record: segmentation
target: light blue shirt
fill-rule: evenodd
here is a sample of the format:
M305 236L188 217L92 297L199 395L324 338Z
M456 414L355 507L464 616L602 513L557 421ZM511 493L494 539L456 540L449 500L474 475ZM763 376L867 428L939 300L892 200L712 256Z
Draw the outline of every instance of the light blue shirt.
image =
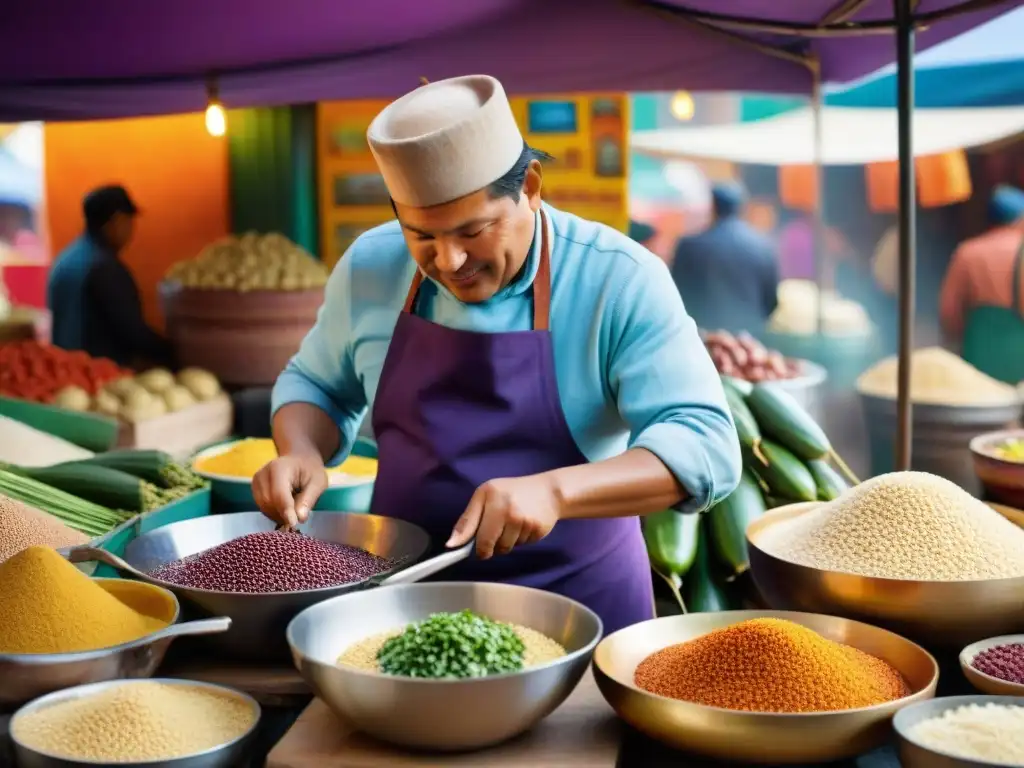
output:
M552 237L550 248L552 281L550 322L559 395L568 426L581 452L593 462L611 458L631 447L648 449L661 459L693 497L680 508L700 512L729 494L737 485L741 467L739 444L718 375L664 263L649 251L612 228L545 206ZM347 251L331 275L317 322L276 382L271 403L274 411L291 402L311 403L325 411L341 428L342 446L332 465L347 457L368 407L372 408L388 346L416 269L396 220L362 234ZM464 304L433 280L424 280L416 307L417 315L446 327L479 332L527 331L532 327L533 305L531 288L538 266L541 239L536 236L523 275L482 304Z

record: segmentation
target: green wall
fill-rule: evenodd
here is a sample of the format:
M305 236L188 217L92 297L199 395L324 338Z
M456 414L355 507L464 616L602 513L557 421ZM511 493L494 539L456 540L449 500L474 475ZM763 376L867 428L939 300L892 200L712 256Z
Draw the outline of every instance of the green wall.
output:
M232 230L239 234L251 230L262 232L279 231L314 254L319 254L316 179L315 104L286 107L234 110L228 113L230 207Z

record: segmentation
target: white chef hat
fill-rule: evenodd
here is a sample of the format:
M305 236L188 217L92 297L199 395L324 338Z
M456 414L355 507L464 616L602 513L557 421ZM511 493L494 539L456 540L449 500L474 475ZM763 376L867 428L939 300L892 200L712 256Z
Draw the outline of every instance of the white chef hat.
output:
M501 82L487 75L471 75L426 84L391 103L374 118L368 130L368 142L392 198L400 204L421 207L443 204L485 188L511 170L523 152L524 142Z

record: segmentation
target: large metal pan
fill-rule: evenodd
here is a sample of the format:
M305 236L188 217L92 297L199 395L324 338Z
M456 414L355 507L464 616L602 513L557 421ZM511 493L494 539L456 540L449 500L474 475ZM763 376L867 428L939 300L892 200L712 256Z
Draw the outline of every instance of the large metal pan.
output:
M232 625L230 631L209 640L219 652L247 660L286 661L290 655L284 632L290 620L304 609L329 598L378 585L413 582L427 577L470 556L475 543L414 565L430 548L430 536L418 526L404 521L373 515L335 512L313 513L307 522L297 527L301 533L321 540L356 547L398 562L399 567L368 579L333 587L303 591L272 593L235 593L183 587L153 578L148 574L162 565L206 550L245 535L275 530L274 523L258 512L216 515L175 523L144 534L127 546L123 559L103 550L81 547L68 550L65 555L73 562L100 561L136 578L168 589L187 605L195 606L207 615L231 617Z

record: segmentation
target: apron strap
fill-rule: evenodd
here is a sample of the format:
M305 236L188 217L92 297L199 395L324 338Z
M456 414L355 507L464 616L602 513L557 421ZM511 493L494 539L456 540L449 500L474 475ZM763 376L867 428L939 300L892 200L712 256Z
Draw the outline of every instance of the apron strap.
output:
M541 252L537 271L533 285L534 305L533 330L549 330L550 312L551 279L550 262L550 247L546 216L542 208L540 217L541 231ZM424 277L422 271L417 269L414 276L405 301L403 312L412 314L415 302Z
M1017 253L1014 266L1012 280L1012 289L1011 308L1016 312L1024 315L1024 308L1021 304L1021 287L1022 271L1024 271L1024 239L1022 239L1022 243Z

